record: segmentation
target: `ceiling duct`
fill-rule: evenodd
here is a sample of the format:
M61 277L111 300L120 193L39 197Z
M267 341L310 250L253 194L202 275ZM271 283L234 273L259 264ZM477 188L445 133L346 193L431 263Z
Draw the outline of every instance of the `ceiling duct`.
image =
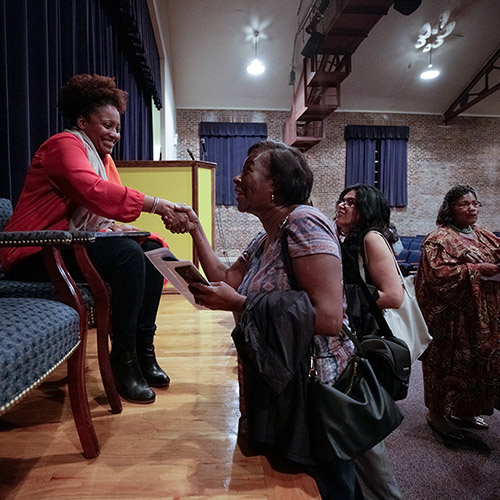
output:
M305 57L310 58L314 56L322 45L325 35L317 31L317 26L330 4L330 0L317 0L313 7L311 19L309 23L305 29L306 33L310 34L310 37L300 53Z
M421 4L422 0L395 0L394 5L394 9L404 15L409 15L413 13Z

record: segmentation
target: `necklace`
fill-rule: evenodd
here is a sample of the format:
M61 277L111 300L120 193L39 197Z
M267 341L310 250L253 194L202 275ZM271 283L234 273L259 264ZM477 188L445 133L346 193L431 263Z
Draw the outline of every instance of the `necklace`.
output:
M472 226L470 224L467 229L465 229L459 228L454 225L450 223L449 222L450 227L457 231L457 232L465 234L470 234L473 230Z
M278 229L278 232L282 231L281 230L286 224L288 220L290 213L286 215L286 216L281 223Z

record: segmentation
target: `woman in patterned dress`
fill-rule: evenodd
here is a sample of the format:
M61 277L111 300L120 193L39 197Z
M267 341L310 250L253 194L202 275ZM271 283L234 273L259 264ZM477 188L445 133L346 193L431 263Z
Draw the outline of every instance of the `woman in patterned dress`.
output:
M458 185L452 188L445 196L437 217L438 228L429 234L422 243L422 251L416 282L417 297L433 340L423 356L424 394L425 404L428 409L427 421L430 427L445 440L461 441L465 438L460 426L484 429L489 426L480 415L491 415L495 408L500 409L500 281L491 278L500 277L500 238L476 224L480 206L476 193L471 186Z

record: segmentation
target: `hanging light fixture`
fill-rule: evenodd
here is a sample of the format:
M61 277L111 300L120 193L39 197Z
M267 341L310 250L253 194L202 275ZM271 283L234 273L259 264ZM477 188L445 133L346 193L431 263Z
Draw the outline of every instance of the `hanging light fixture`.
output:
M429 79L433 79L440 75L440 71L436 69L433 69L432 60L432 50L433 49L429 50L429 63L427 69L420 74L420 78L428 80Z
M247 68L247 71L249 74L256 75L262 74L265 70L265 68L261 61L258 58L258 42L259 32L254 30L254 37L255 57L254 59Z
M450 11L445 11L440 16L438 21L433 26L428 22L423 25L418 34L416 43L414 46L418 49L422 49L423 52L427 52L431 50L440 47L444 42L445 38L449 36L453 31L456 25L456 21L449 22Z

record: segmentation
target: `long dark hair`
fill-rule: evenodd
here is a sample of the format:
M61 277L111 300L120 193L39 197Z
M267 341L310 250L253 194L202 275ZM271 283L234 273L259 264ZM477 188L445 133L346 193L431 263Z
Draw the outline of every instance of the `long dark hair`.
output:
M449 224L453 222L452 209L456 201L463 196L471 192L477 200L477 196L475 190L471 186L467 185L456 185L447 192L441 205L438 212L436 223L439 226L444 226Z
M359 215L359 219L347 236L344 242L344 247L348 250L351 255L357 255L362 247L362 243L366 233L371 230L375 230L385 234L388 229L390 221L390 207L388 202L383 193L378 189L372 186L364 184L355 184L345 188L339 195L338 204L342 201L345 195L350 191L355 191L356 195L356 204L355 208Z

